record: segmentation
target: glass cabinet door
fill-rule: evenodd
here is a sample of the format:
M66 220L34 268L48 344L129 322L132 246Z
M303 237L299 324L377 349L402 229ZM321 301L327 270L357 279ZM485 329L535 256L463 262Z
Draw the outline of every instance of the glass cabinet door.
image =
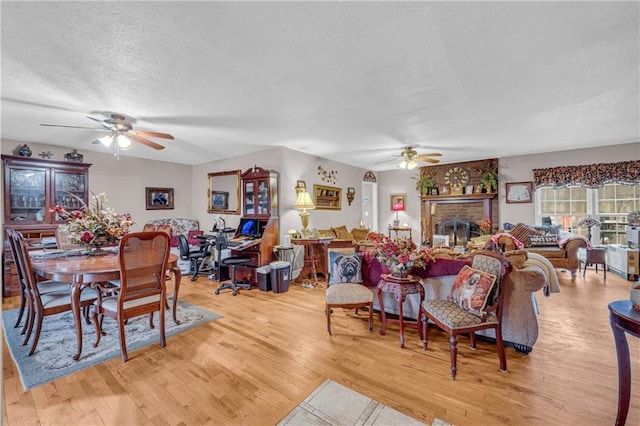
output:
M17 168L9 168L10 194L9 200L10 205L5 207L9 214L9 220L14 223L27 222L41 222L45 221L46 215L46 175L45 170L39 169Z
M258 187L257 200L257 206L258 210L257 214L262 215L269 215L269 200L268 185L266 180L261 180L257 182Z
M255 203L254 188L254 181L248 181L244 183L244 215L255 215L256 213L255 209L256 209Z
M68 210L76 210L82 208L86 189L85 175L81 174L55 171L53 175L54 183L53 187L54 189L53 198L55 205L59 205L64 207Z

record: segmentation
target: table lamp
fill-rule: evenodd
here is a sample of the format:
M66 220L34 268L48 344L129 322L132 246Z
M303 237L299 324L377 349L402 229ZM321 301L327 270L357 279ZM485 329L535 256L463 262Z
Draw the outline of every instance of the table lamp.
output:
M298 191L297 199L293 207L295 209L302 210L299 214L301 219L303 230L307 230L306 229L309 223L309 218L310 214L306 209L315 209L315 206L309 194L306 190L301 190L303 191Z
M399 223L398 212L404 210L404 205L401 203L396 203L392 205L392 210L395 211L396 217L396 218L393 223L394 228L399 226Z

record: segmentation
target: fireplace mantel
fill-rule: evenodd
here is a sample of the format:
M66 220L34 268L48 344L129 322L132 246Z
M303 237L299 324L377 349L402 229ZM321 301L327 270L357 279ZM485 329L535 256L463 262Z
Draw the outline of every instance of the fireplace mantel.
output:
M423 224L422 235L430 241L433 241L433 235L432 206L439 204L452 204L475 203L483 203L483 216L482 220L493 219L492 212L492 202L498 193L473 193L475 194L453 195L425 196L420 197L423 208L421 213L423 218L422 222Z

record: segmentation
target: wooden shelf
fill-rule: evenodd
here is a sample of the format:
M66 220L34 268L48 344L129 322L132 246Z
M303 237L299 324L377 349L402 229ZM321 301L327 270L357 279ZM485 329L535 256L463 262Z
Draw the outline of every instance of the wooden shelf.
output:
M480 193L478 194L470 194L452 195L452 194L432 196L422 196L420 197L422 201L434 201L438 202L443 201L449 201L447 200L456 201L461 200L472 201L488 199L493 199L498 193Z

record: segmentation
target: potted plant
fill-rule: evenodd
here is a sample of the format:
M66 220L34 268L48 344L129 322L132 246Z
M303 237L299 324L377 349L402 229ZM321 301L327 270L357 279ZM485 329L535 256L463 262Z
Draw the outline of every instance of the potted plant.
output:
M423 196L430 195L432 189L438 187L432 175L425 174L418 179L416 183L416 190Z
M486 188L486 193L491 193L495 188L496 192L498 188L498 175L491 171L485 171L481 176L481 184L483 188Z

